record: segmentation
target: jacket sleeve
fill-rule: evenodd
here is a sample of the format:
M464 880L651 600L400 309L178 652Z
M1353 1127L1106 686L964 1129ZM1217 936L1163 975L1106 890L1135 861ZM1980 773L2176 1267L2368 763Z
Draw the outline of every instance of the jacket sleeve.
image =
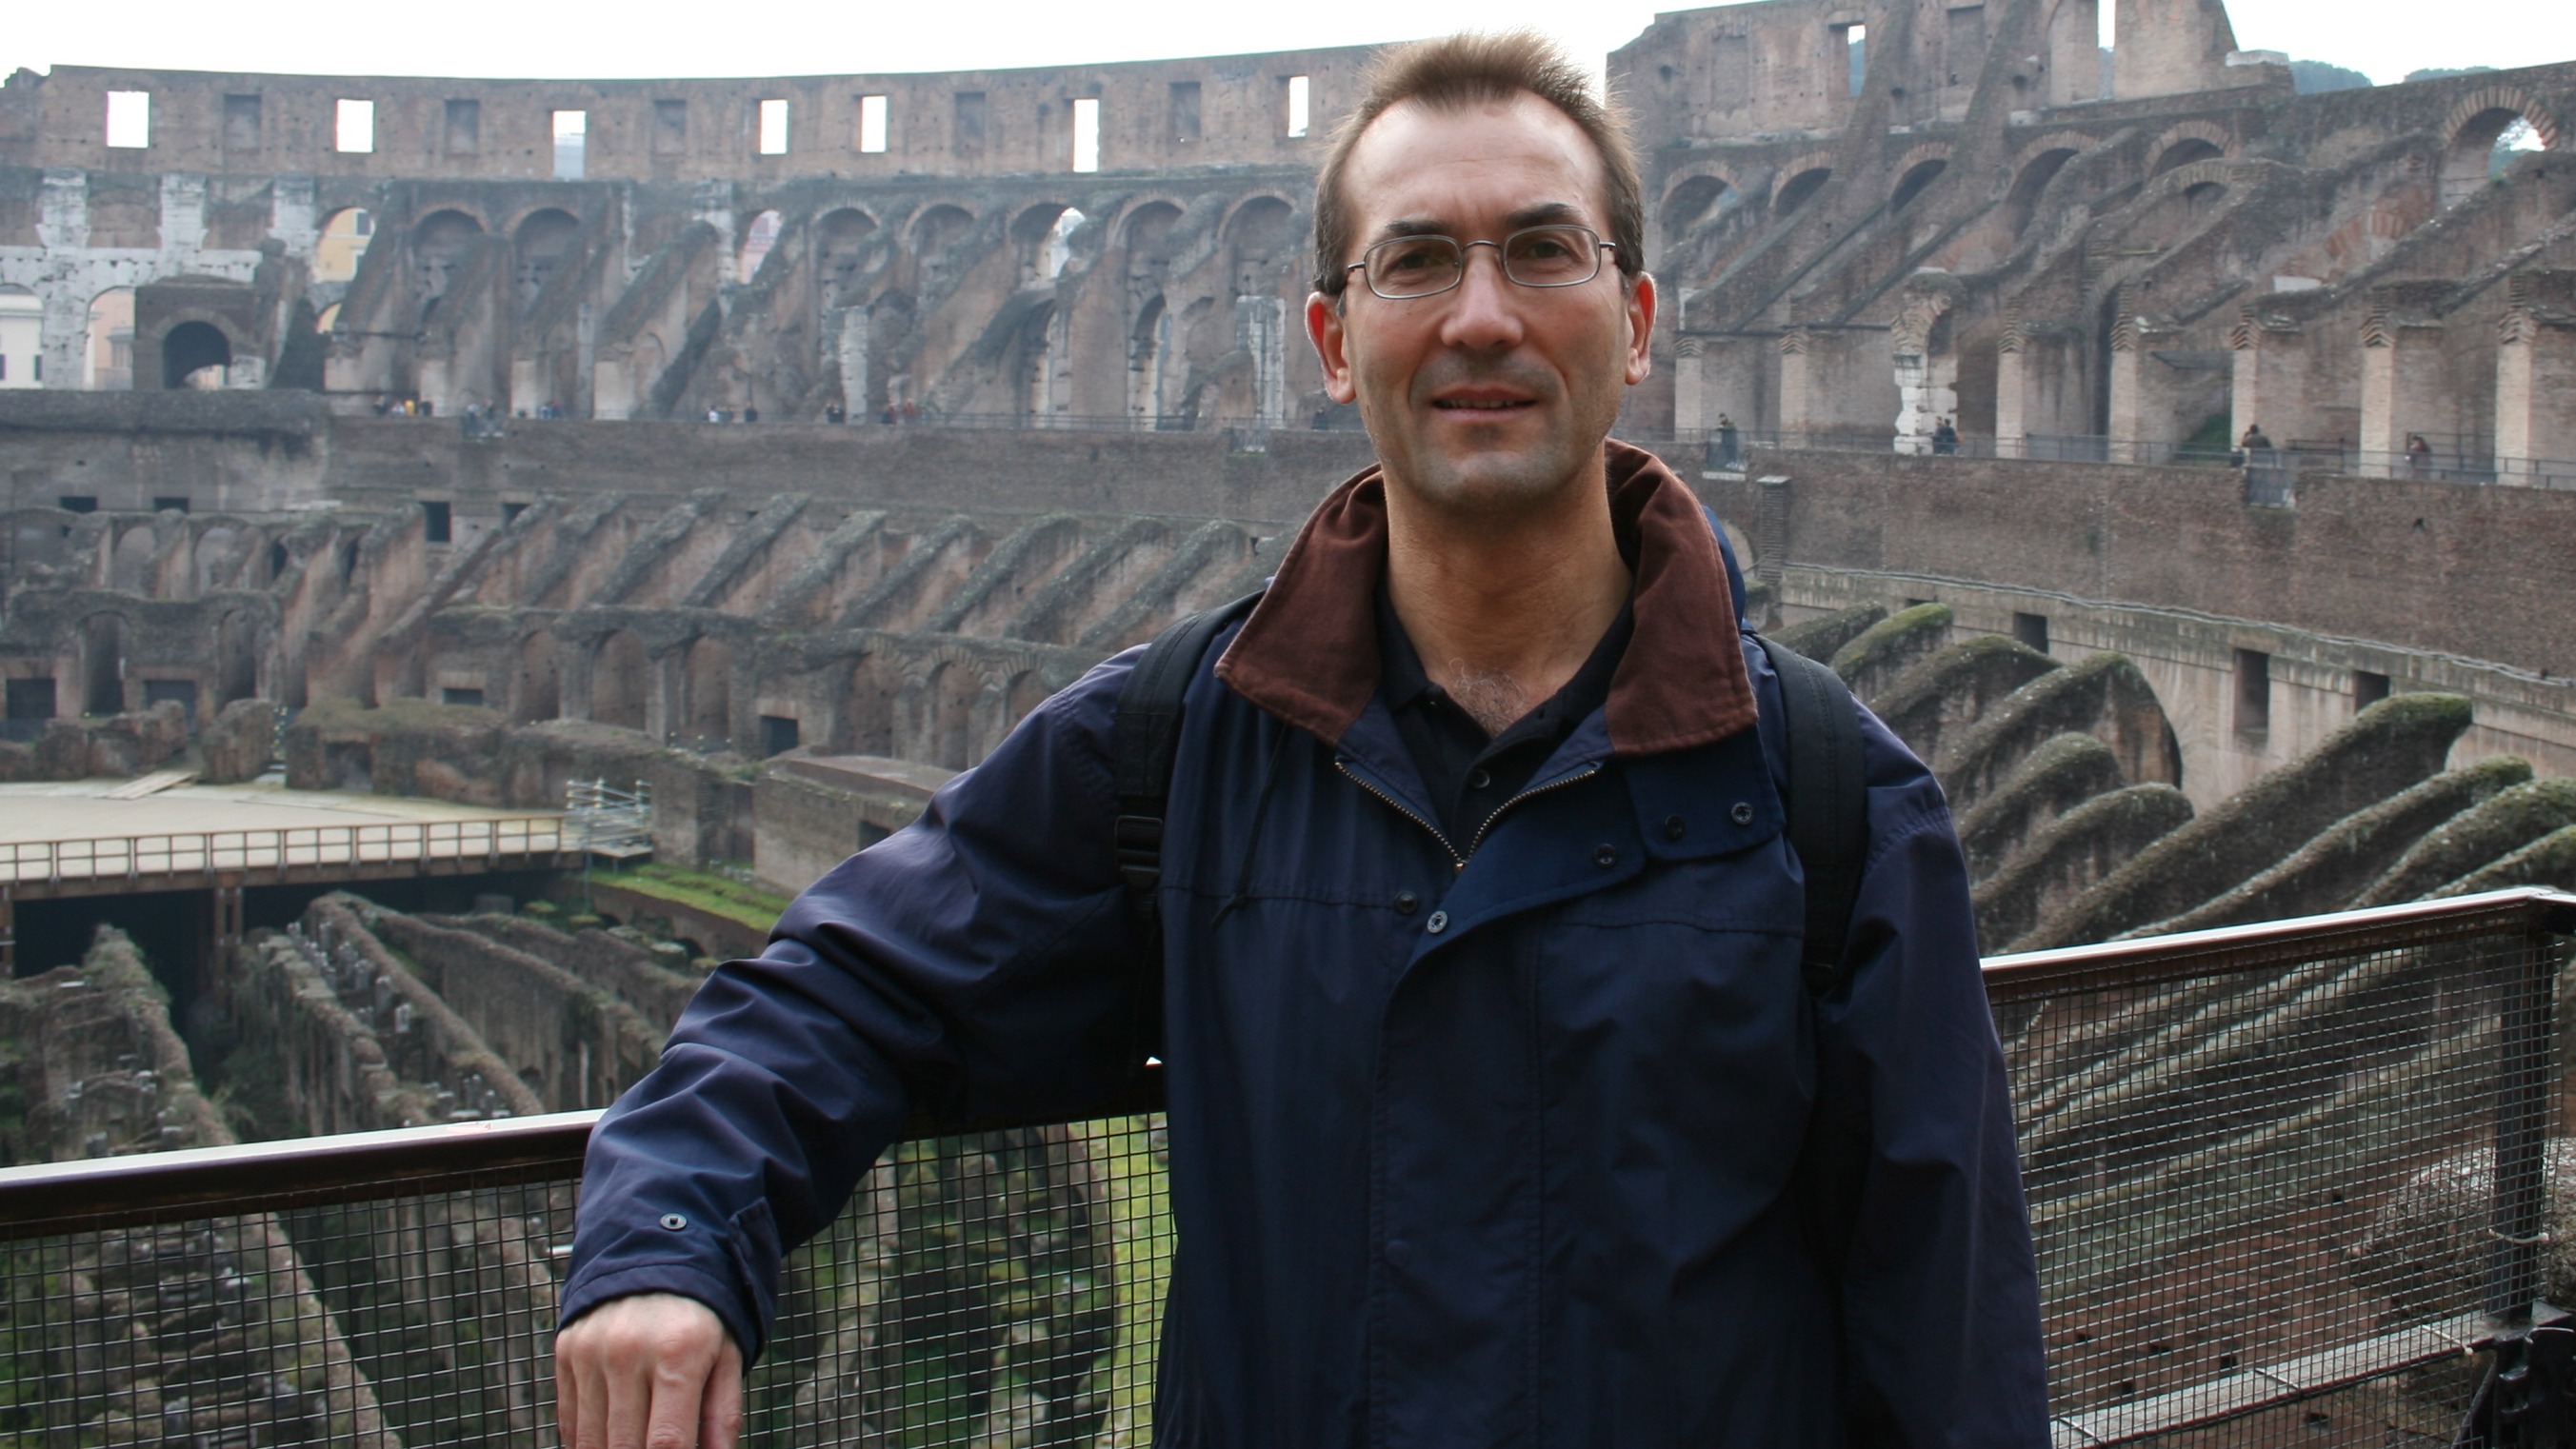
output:
M758 1356L774 1314L781 1253L824 1228L913 1114L952 1119L1051 1113L1069 1120L1095 1115L1129 1079L1141 1047L1135 1031L1139 941L1110 838L1117 807L1108 738L1133 653L1106 662L1032 712L984 762L941 787L919 821L839 865L790 904L761 957L728 963L708 979L679 1020L656 1068L606 1112L589 1142L562 1323L615 1296L661 1290L700 1299L716 1312L749 1358Z
M1840 1224L1844 1329L1854 1444L2015 1446L2042 1449L2050 1442L2036 1275L2005 1067L1983 985L1964 861L1941 789L1905 746L1863 710L1870 841L1838 987L1818 1006L1818 1127L1844 1140L1820 1146L1845 1164L1847 1218Z

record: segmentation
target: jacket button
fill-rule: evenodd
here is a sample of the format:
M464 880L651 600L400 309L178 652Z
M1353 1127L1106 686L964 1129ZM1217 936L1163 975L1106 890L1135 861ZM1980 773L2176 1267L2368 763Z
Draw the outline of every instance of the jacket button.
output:
M1450 920L1444 910L1435 910L1426 921L1426 932L1436 935L1444 932Z
M1399 892L1393 900L1393 907L1400 915L1409 916L1417 910L1419 905L1419 896L1414 892L1408 890Z
M1684 818L1678 815L1666 817L1662 827L1666 840L1677 841L1682 839L1687 831Z
M1597 847L1593 857L1596 865L1605 869L1614 866L1618 859L1618 852L1612 844L1604 843Z
M1388 1240L1385 1251L1385 1257L1390 1265L1401 1268L1410 1261L1414 1253L1409 1240L1398 1238Z
M678 1231L686 1229L688 1225L688 1219L683 1215L676 1213L670 1213L662 1216L659 1220L659 1225L667 1230Z
M1748 826L1754 822L1756 811L1749 802L1738 802L1731 808L1730 817L1738 826Z

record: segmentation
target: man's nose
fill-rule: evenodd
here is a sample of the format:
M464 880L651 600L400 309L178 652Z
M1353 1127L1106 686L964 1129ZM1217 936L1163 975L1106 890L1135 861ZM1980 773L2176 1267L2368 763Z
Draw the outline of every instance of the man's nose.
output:
M1522 330L1518 293L1522 290L1504 275L1501 248L1488 244L1472 244L1465 249L1462 279L1450 295L1453 300L1442 330L1442 340L1450 345L1473 349L1508 347L1520 341ZM1478 265L1480 253L1487 265Z

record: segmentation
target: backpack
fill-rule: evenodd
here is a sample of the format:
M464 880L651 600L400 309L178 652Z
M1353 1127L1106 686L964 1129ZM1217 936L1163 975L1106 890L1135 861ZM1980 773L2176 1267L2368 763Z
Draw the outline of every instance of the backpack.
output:
M1801 973L1810 994L1821 1000L1836 986L1867 843L1865 775L1858 707L1846 684L1830 668L1756 634L1780 680L1788 745L1787 832L1807 879ZM1147 964L1136 984L1136 1039L1144 1048L1131 1059L1141 1063L1160 1039L1162 953L1157 904L1165 816L1180 732L1183 696L1214 639L1259 602L1259 590L1230 603L1189 615L1169 626L1148 645L1121 691L1112 732L1118 811L1114 828L1115 854L1146 949Z

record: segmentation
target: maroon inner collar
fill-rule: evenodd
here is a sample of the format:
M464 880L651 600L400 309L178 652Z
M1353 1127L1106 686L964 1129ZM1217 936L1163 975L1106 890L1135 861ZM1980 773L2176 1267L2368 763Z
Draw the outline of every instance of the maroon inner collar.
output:
M1699 500L1659 459L1639 448L1611 440L1606 446L1610 510L1623 547L1633 538L1635 628L1604 707L1614 753L1638 756L1712 743L1751 725L1757 715L1723 558ZM1328 494L1291 544L1268 591L1217 666L1218 677L1246 699L1329 743L1337 743L1376 692L1381 670L1374 602L1388 554L1384 483L1374 464Z

